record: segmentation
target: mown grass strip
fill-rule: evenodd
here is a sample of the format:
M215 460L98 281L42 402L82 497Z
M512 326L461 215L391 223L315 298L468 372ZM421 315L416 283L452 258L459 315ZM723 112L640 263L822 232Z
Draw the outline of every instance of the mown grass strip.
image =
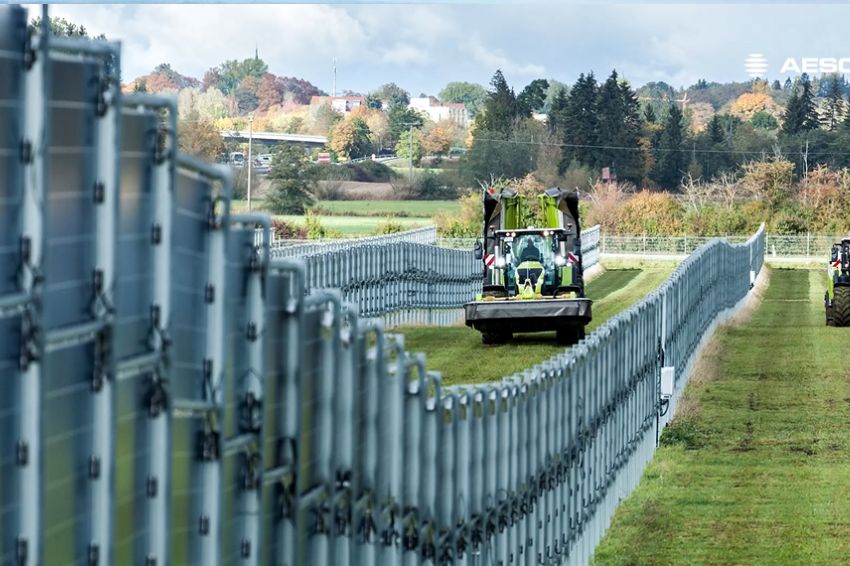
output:
M396 329L405 335L405 346L408 351L426 353L428 368L442 372L444 384L476 383L494 381L543 361L563 350L563 346L556 344L553 333L543 333L520 335L508 344L497 346L483 346L480 333L465 326L460 325L451 327L410 326ZM632 305L663 282L674 269L674 263L644 265L637 268L622 263L606 271L587 285L587 295L594 300L593 319L588 329L592 331L611 317Z
M662 435L660 447L633 495L623 502L595 555L593 564L845 564L850 550L850 506L846 505L850 491L850 377L845 360L850 328L825 328L822 299L826 281L822 270L774 270L764 300L748 323L720 330L699 375L695 374L686 392L688 410L676 418Z

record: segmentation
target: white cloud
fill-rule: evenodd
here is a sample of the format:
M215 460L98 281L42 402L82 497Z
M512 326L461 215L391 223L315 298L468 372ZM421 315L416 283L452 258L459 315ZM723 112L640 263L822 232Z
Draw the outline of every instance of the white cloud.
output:
M428 63L430 58L426 50L421 48L408 45L396 44L383 55L382 60L387 63L392 63L402 65L422 65Z
M516 63L503 54L501 50L491 50L485 47L477 38L468 42L468 49L473 59L486 66L494 70L499 69L505 73L539 77L544 75L545 71L545 67L541 65L531 64L520 64Z
M201 78L205 70L228 59L252 57L255 45L273 73L304 78L329 91L331 87L331 59L338 58L337 88L365 92L392 81L412 92L436 93L450 80L488 81L498 67L518 90L529 79L548 76L571 84L581 72L594 71L601 79L614 69L636 86L652 80L663 80L676 86L691 84L700 78L719 81L748 80L742 63L748 53L761 52L772 62L791 57L850 57L844 23L850 18L850 5L811 5L804 9L791 5L627 4L548 4L545 17L525 4L387 4L211 5L53 5L50 12L86 26L90 32L123 41L122 66L127 79L149 72L159 63L168 62L179 72ZM794 29L817 29L817 34L789 33ZM31 5L31 15L41 9Z

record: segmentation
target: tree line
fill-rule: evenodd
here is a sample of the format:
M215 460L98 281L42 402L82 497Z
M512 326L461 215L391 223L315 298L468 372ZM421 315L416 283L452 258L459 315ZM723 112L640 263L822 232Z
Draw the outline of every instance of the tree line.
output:
M679 191L684 180L698 178L708 181L739 171L751 161L783 158L794 164L796 175L803 176L819 164L838 168L850 166L850 114L847 110L847 84L843 77L833 76L820 79L817 92L807 74L783 85L756 81L750 85L751 92L737 99L746 112L746 104L764 99L773 102L765 93L769 88L786 90L787 102L778 119L771 113L763 110L751 111L749 120L725 111L714 113L702 129L694 131L685 101L668 98L641 100L636 91L614 71L600 83L592 72L582 74L569 89L563 88L551 99L545 125L531 116L541 108L540 92L547 90L547 81L538 78L516 94L499 71L495 72L482 114L473 127L473 140L463 167L469 179L485 179L490 175L520 178L530 173L560 181L581 177L599 178L606 167L611 177L643 188Z

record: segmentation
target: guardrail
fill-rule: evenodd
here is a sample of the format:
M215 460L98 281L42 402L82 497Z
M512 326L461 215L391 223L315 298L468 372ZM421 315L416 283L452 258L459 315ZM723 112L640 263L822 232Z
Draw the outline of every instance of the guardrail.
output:
M731 242L744 242L748 236L717 236L713 237L681 236L674 237L664 236L625 236L606 234L601 237L600 249L603 254L660 255L683 256L691 253L701 246L715 238L722 237ZM765 252L769 258L811 258L825 261L829 254L832 244L848 236L839 236L808 234L787 235L765 234Z
M632 489L651 454L660 417L659 370L673 364L680 392L699 343L743 298L763 258L763 231L737 247L715 240L684 261L661 288L562 354L493 385L444 388L421 356L405 352L403 336L387 334L378 320L362 318L343 298L343 292L378 311L423 301L440 305L454 300L426 290L411 297L408 285L423 282L399 277L390 301L359 285L414 259L438 274L461 270L469 252L424 251L412 244L393 244L395 267L366 247L357 247L333 259L271 260L268 216L230 216L230 172L176 153L176 104L172 99L119 93L119 51L114 44L28 35L26 11L18 6L0 6L0 72L11 88L0 93L0 119L10 129L0 142L7 169L0 188L2 254L0 286L0 493L0 564L102 563L107 564L369 564L586 562L619 500ZM346 280L346 261L364 261L369 268ZM263 227L263 245L255 245L255 227ZM355 284L341 291L318 286Z
M303 257L342 250L367 245L378 245L402 242L406 242L422 244L434 244L437 239L437 231L435 225L396 233L362 238L356 238L325 240L301 240L277 239L272 250L272 257L276 259L291 257Z

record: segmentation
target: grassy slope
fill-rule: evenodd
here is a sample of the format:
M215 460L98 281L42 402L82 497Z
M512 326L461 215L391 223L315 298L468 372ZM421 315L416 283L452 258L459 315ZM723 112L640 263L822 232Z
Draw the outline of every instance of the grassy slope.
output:
M343 236L372 235L376 233L378 227L388 221L387 216L403 211L408 213L408 217L393 217L390 221L400 224L405 229L409 229L426 226L433 224L432 216L442 210L454 211L459 206L456 201L321 201L319 206L334 212L334 215L319 214L321 224L328 229L339 231ZM247 212L247 200L233 200L231 210L234 214ZM275 218L300 225L304 223L304 217L296 215L274 215ZM253 200L252 207L253 212L265 212L263 200ZM345 209L356 211L357 216L344 216ZM364 216L371 211L376 211L374 216Z
M350 201L320 201L317 206L328 214L341 215L352 215L350 214L377 216L385 216L404 213L411 217L430 218L441 212L457 212L460 208L459 201L454 200L352 200Z
M825 283L822 271L774 270L764 301L748 324L720 331L709 368L690 385L686 394L694 408L667 429L660 447L635 493L618 509L610 530L597 551L594 564L845 564L850 547L850 506L846 504L850 491L850 436L847 431L850 414L850 377L845 360L850 328L825 328L822 301Z
M398 329L405 334L405 346L408 351L427 353L428 369L441 370L445 384L469 383L494 381L540 362L561 351L563 347L555 343L553 333L542 333L517 336L513 342L499 346L482 346L480 333L465 326L443 327L430 327L416 326ZM592 330L609 318L632 305L666 279L673 270L673 263L639 269L627 268L609 270L587 285L588 296L594 300Z

